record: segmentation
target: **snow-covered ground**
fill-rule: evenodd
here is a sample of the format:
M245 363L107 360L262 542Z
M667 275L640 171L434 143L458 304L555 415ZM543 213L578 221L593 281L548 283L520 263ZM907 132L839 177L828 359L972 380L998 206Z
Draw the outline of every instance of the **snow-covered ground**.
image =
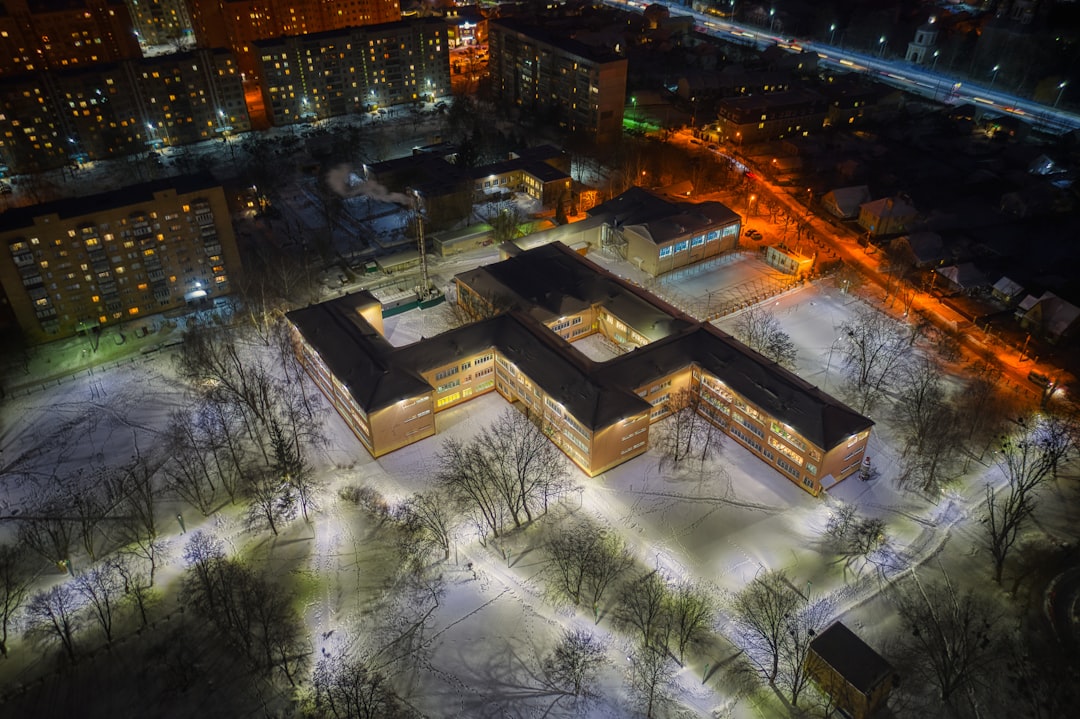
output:
M980 530L972 520L984 479L995 479L995 472L975 462L957 490L933 504L895 489L897 446L889 417L881 415L868 451L882 474L872 483L850 478L816 500L735 443L725 442L721 455L702 468L662 471L652 452L592 479L573 470L578 487L537 524L544 526L577 515L594 516L626 539L642 568L659 570L672 579L693 578L713 584L721 591L737 591L763 569L784 570L799 589L817 596L836 595L836 612L874 646L882 647L893 628L879 579L934 559L968 582L985 581L988 559L972 554ZM445 591L426 631L426 660L411 684L410 702L432 717L579 716L609 719L633 714L624 681L629 647L626 638L613 630L609 604L598 619L553 602L539 576L544 567L541 532L533 527L484 546L467 526L458 532L451 560L442 569ZM393 502L429 487L438 468L438 449L447 438L469 438L507 409L502 398L491 393L437 415L438 435L373 460L335 413L326 414L330 443L319 463L326 487L310 527L298 521L277 539L244 530L229 510L202 521L184 507L189 532L199 527L225 537L231 549L275 570L319 578L305 609L315 651L369 630L378 617L367 616L368 607L383 591L392 556L379 546L377 522L337 496L343 486L369 486ZM170 411L187 403L168 356L159 352L124 366L101 370L8 401L0 439L6 476L0 515L17 514L33 480L99 463L121 463L131 455L135 436L151 438L163 427ZM838 328L862 302L825 281L792 289L767 304L799 347L798 373L830 392L839 387L840 368L830 350ZM767 692L748 695L731 685L722 671L703 676L738 652L722 640L690 656L678 676L677 698L686 716L762 717L781 714L781 705ZM599 698L587 706L571 706L551 693L541 680L540 661L566 626L584 626L608 639L611 664L601 679ZM885 519L890 544L885 566L846 567L821 539L831 506L839 500L855 503L863 515ZM671 290L690 302L708 301L709 293L770 277L755 255L736 255L707 270L678 277ZM396 346L436 334L450 326L446 307L387 317L386 336ZM25 681L43 668L28 660L30 647L17 639L0 677L5 683ZM170 561L161 575L162 588L176 587L182 537L171 536ZM1047 516L1040 531L1066 533L1076 514L1065 506ZM494 258L486 251L441 264L448 273ZM616 272L645 283L628 264L597 257ZM730 333L738 314L716 322ZM10 538L14 522L1 522L0 531ZM162 516L172 517L179 505L166 504ZM722 616L715 629L723 636L728 622Z

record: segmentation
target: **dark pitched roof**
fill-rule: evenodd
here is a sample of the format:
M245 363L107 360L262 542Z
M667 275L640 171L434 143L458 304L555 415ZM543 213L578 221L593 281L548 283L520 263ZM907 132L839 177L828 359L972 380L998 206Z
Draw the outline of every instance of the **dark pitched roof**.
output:
M692 363L718 377L733 390L772 416L785 423L819 447L828 450L844 442L853 435L873 427L872 421L776 363L755 352L711 324L704 323L681 334L643 347L605 363L603 372L616 381L637 388Z
M894 671L893 667L881 656L840 622L835 622L811 642L810 649L860 692L868 693Z
M621 226L641 226L649 237L658 244L691 231L740 220L740 216L719 202L689 202L672 200L641 188L634 187L614 198L587 211L590 217L601 217L611 224Z
M165 178L92 195L63 199L10 209L0 214L0 231L4 231L33 226L35 218L55 214L64 219L74 218L104 210L154 201L154 194L173 189L179 195L222 186L208 173L197 173L171 178Z
M456 278L485 297L499 299L543 322L579 312L598 304L607 308L630 326L652 341L695 323L692 318L631 286L571 250L561 243L552 242L499 262L459 274Z
M395 349L359 315L359 310L377 301L369 293L357 293L292 312L287 315L365 411L369 413L431 389L419 374L495 348L584 425L595 431L650 408L633 390L694 363L725 381L733 390L827 451L874 423L710 324L702 324L602 269L557 242L457 276L464 283L477 290L503 296L516 305L513 311ZM605 363L594 363L542 324L563 315L575 313L595 304L601 304L651 340L649 344Z
M391 360L395 349L379 332L360 316L359 309L379 302L367 292L358 292L287 313L287 317L297 328L306 341L316 350L329 369L347 388L359 407L369 413L390 405L397 401L430 390L430 385L413 369Z

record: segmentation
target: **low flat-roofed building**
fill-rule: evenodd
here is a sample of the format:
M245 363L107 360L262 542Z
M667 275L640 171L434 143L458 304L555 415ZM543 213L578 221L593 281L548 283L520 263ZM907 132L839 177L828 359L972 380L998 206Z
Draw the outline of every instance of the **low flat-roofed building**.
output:
M377 456L436 433L434 414L493 390L539 419L550 437L586 474L595 475L647 451L649 426L670 414L673 396L685 388L701 397L699 412L794 483L813 495L856 472L874 423L711 325L698 322L647 292L603 270L560 243L552 243L455 276L458 304L478 321L401 348L392 347L365 317L376 309L372 298L351 295L290 313L299 356L369 451ZM598 333L622 353L607 362L594 362L572 346L573 341Z
M766 249L765 262L787 274L798 276L803 276L809 273L813 266L814 259L784 245L771 245Z
M835 622L811 641L805 664L808 673L818 686L834 701L836 706L853 719L864 719L884 705L891 690L899 680L893 668L887 661L843 624Z

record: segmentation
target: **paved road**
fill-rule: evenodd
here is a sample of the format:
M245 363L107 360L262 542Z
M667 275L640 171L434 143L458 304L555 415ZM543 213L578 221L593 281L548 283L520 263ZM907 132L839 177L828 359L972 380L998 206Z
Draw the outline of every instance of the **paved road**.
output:
M1080 115L1023 98L986 85L977 84L900 59L892 59L836 47L825 43L773 35L765 28L731 22L718 17L693 11L670 0L658 0L659 4L668 6L673 15L693 17L698 31L726 40L763 49L776 45L795 53L805 50L817 53L824 66L852 72L865 72L878 81L936 101L952 104L970 103L991 107L1004 114L1010 114L1022 119L1041 129L1061 133L1080 128ZM640 0L604 0L607 4L625 9L641 10L649 4Z

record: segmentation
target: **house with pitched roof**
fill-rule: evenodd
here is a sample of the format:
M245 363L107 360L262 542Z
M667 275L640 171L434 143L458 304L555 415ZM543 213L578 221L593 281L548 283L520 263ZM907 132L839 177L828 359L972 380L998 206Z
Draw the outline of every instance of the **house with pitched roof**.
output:
M858 223L867 233L871 237L877 237L900 234L909 231L919 217L915 208L903 199L889 197L862 204L859 208Z
M1040 334L1051 342L1056 342L1070 335L1080 323L1080 308L1049 291L1036 298L1029 294L1019 305L1017 313L1020 318L1020 323L1023 328Z
M858 217L860 205L871 201L870 189L865 185L832 189L822 196L821 203L825 210L837 217L843 219L854 219Z
M884 705L892 689L898 682L898 676L889 662L882 657L841 622L835 622L811 641L805 663L806 670L811 678L845 715L857 719L865 719Z

